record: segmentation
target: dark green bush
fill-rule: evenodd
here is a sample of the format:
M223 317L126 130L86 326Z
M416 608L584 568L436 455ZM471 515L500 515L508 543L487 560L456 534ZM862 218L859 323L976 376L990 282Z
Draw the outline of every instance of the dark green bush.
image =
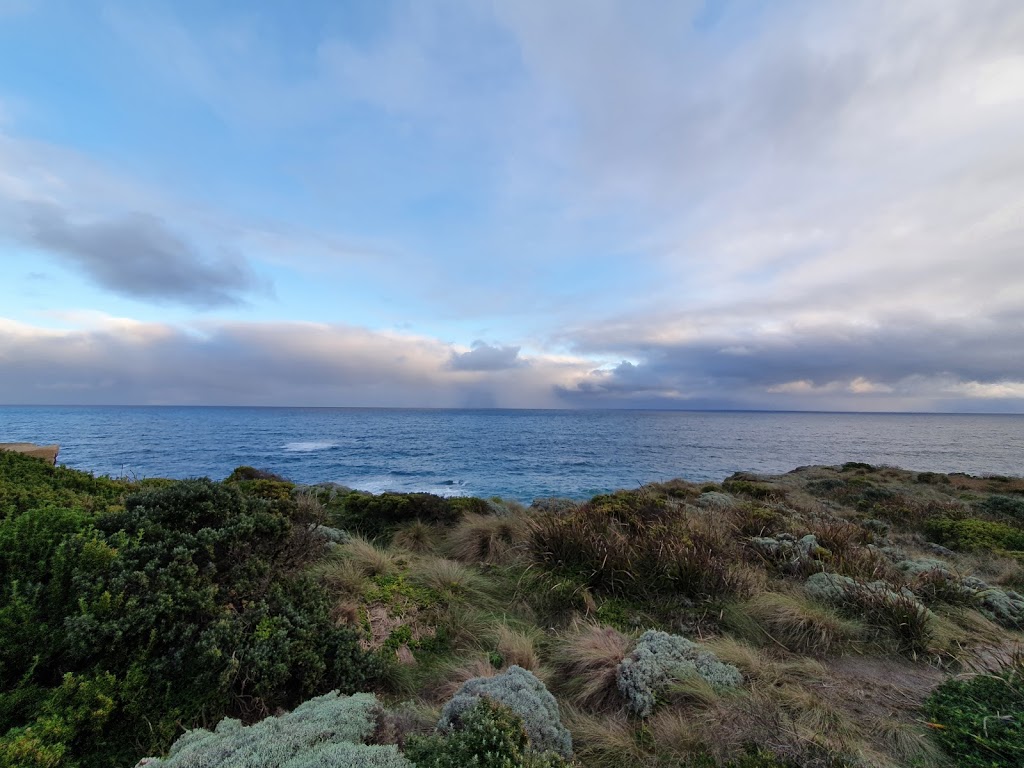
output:
M969 680L950 680L939 687L925 703L924 712L936 725L935 736L946 752L963 768L1013 768L1024 764L1024 683L1021 666L1018 664L998 675L979 675Z
M734 495L740 495L763 501L780 501L785 499L785 490L768 484L736 479L727 479L722 484L723 490Z
M539 754L530 750L529 740L521 718L508 708L489 699L483 697L477 704L461 715L452 733L410 738L404 754L420 768L462 768L472 766L483 768L561 768L569 765L563 758L551 752Z
M26 504L19 514L0 519L0 757L0 765L94 767L131 764L144 754L159 754L183 728L229 714L251 720L333 687L348 691L363 687L378 673L379 661L361 651L351 630L335 627L326 593L302 573L305 566L326 545L291 520L289 502L247 494L237 485L198 480L171 483L127 497L121 506L109 482L34 468L4 476L4 488L14 485ZM63 507L53 500L68 488L77 487L83 507Z
M360 492L350 492L334 500L329 506L331 517L337 527L373 538L389 536L397 526L415 521L427 523L451 524L461 519L468 511L486 514L489 510L486 501L480 499L446 498L427 493L385 493L377 495Z
M269 470L259 469L249 466L239 466L231 472L225 480L224 483L234 483L246 481L261 480L266 480L278 482L288 482L285 478Z
M860 470L861 471L871 472L875 470L875 467L868 463L852 461L843 464L841 468L842 472L856 471Z
M1004 516L1024 521L1024 498L1018 498L1002 495L991 495L985 501L978 505L979 510L992 515Z

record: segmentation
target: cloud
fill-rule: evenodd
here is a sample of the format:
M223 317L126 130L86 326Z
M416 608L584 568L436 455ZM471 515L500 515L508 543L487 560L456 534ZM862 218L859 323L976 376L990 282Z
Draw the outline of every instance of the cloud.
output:
M29 243L57 255L103 288L131 298L180 303L199 308L208 308L240 303L243 296L260 285L249 267L241 259L225 256L212 260L201 256L194 247L172 231L163 220L153 214L130 213L100 220L72 221L67 212L54 205L38 203L25 206L23 220Z
M312 231L300 225L237 217L227 209L179 199L66 148L0 133L0 247L6 240L49 255L107 291L138 300L162 304L175 303L201 310L242 304L273 294L273 286L253 265L285 266L306 274L321 274L344 265L390 264L394 256L381 248L352 242L330 233Z
M756 310L747 315L662 318L645 326L643 317L578 333L574 350L585 358L628 354L632 362L593 371L572 390L564 391L567 400L579 405L619 405L636 404L687 407L818 408L862 410L907 409L957 409L972 400L1000 401L996 407L1024 410L1019 382L1024 382L1024 312L994 312L967 318L945 318L896 312L878 317L876 323L861 323L838 316L793 315L788 322L776 322L757 327Z
M450 345L427 337L370 330L351 326L304 323L219 323L190 330L157 323L145 323L87 313L63 313L68 329L52 330L0 319L0 361L5 373L0 379L0 402L16 403L157 404L239 404L262 405L464 407L556 407L558 386L571 386L587 370L583 361L534 355L522 365L500 371L453 369L450 363L457 351Z
M520 346L494 346L478 340L473 343L470 351L466 352L453 354L449 364L453 370L470 371L492 371L505 370L524 364L519 357Z

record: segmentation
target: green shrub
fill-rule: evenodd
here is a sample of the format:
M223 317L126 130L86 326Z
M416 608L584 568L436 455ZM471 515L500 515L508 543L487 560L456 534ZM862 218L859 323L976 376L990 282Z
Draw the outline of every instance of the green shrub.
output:
M17 516L31 509L47 506L58 508L78 508L90 511L104 511L109 505L116 504L133 487L131 483L106 477L97 477L61 466L53 466L42 460L11 451L0 451L0 518Z
M487 698L483 698L459 716L456 727L447 734L411 738L404 753L419 768L464 768L471 765L480 768L560 768L568 765L564 758L552 752L538 753L530 749L530 741L521 718L508 707Z
M939 687L925 703L924 712L936 725L935 736L946 752L955 760L955 764L964 768L977 768L1012 767L1024 765L1024 683L1021 666L1017 664L998 675L979 675L969 680L950 680Z
M1002 549L1011 550L1024 550L1024 530L1002 523L971 518L959 519L940 518L929 521L926 525L926 532L939 543L957 550L969 551Z
M158 485L124 499L124 506L101 505L91 496L80 509L54 506L55 491L74 486L69 471L30 474L26 511L0 521L0 754L20 754L14 765L46 765L48 760L89 768L133 763L141 754L163 751L182 727L229 713L251 719L334 687L352 691L377 676L381 662L360 650L353 631L335 626L327 594L301 571L327 545L291 520L278 503L245 493L237 486L197 480ZM111 486L82 474L78 487L107 495Z
M450 733L458 729L463 716L483 699L489 699L507 707L522 720L531 750L538 753L552 752L568 759L572 758L572 739L567 729L562 725L558 703L540 680L530 672L514 664L501 674L491 677L479 677L471 679L462 685L454 697L445 704L437 728L440 733Z

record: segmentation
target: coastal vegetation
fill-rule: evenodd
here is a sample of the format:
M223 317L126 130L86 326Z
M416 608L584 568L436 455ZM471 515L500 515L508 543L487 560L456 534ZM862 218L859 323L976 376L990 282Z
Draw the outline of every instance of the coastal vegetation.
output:
M462 766L554 768L867 766L1015 766L1024 759L1024 479L904 471L861 464L801 468L782 476L734 475L721 483L665 482L587 500L541 499L529 507L503 499L443 498L426 494L369 494L334 485L298 486L269 472L242 466L223 481L100 478L13 453L0 453L0 768L49 768L251 766L262 768Z

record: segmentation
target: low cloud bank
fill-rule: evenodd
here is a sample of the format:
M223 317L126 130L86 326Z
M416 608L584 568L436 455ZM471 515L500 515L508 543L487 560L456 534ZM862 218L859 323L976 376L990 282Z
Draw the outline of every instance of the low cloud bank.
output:
M427 337L338 325L290 323L224 323L189 329L110 318L88 318L86 328L52 330L0 320L0 403L316 405L320 406L749 408L754 409L971 411L1024 412L1024 313L1011 318L952 324L933 323L879 328L834 325L733 335L720 330L672 338L665 327L634 329L638 343L625 344L595 328L575 342L574 356L522 355L518 347L479 343L468 349Z
M213 325L197 330L111 319L98 327L56 331L0 320L0 360L5 374L0 379L0 403L95 404L191 404L452 407L556 407L562 404L556 395L560 387L572 387L588 367L581 362L542 357L531 358L528 365L508 365L510 354L479 354L483 347L466 350L433 339L347 326L293 323L240 323ZM468 359L472 365L458 369L451 361ZM495 369L495 361L507 363Z

